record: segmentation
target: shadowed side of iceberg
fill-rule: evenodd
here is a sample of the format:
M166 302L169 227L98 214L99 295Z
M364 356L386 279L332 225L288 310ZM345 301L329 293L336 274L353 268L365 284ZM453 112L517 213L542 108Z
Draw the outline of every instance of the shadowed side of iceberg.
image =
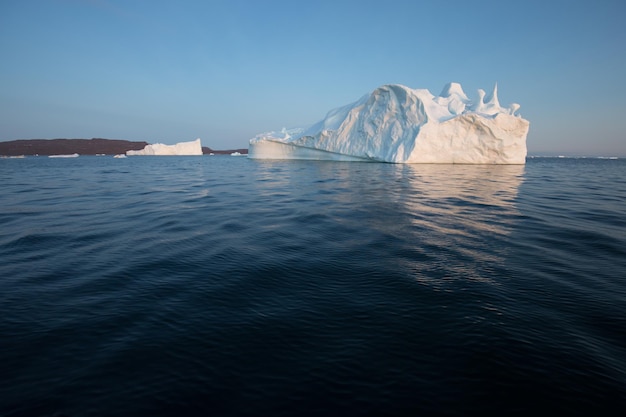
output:
M291 143L286 143L270 139L250 144L248 154L248 158L257 159L289 159L312 160L352 161L366 161L369 159L329 151L296 145Z

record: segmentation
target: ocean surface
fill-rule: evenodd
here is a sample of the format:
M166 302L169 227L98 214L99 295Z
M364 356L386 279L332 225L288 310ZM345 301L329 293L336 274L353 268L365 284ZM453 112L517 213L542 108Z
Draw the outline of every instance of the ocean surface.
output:
M33 157L0 160L0 416L337 416L504 415L623 415L626 409L626 159L530 158L525 166L405 165L353 162L263 161L231 157L82 157L65 159Z

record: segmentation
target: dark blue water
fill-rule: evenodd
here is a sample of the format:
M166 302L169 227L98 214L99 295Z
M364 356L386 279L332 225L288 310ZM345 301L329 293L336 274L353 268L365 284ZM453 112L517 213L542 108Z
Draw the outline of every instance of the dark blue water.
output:
M530 159L526 166L404 165L302 161L256 161L241 157L81 157L72 159L26 158L0 161L0 416L231 416L532 415L621 415L626 408L626 159Z

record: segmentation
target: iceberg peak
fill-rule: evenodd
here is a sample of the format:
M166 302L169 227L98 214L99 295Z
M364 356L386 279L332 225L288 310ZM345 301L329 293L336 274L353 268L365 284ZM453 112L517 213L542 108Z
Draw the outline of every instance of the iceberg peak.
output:
M488 96L484 97L484 103L483 112L489 114L494 114L502 111L498 98L497 93L498 88L497 83L494 86L493 91Z
M485 104L490 104L496 106L496 104L499 108L499 101L497 96L498 88L497 82L496 82L493 89L492 93L489 96L485 97Z
M464 91L460 83L452 82L446 84L441 92L440 97L446 98L452 96L450 95L455 95L465 100L469 101L469 100Z
M516 115L519 105L514 103L508 108L501 107L497 95L497 83L488 97L483 90L478 90L478 100L472 101L467 96L459 83L452 82L445 85L440 95L435 96L425 89L414 89L398 84L382 85L355 102L328 112L325 118L307 128L280 132L272 132L261 134L250 140L249 157L261 159L306 159L365 160L398 163L465 163L488 164L524 164L526 155L526 138L530 122Z

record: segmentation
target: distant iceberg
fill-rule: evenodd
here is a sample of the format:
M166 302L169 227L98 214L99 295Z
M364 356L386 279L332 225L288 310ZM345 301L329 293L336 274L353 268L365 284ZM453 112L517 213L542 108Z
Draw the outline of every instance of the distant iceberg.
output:
M62 154L50 155L47 157L52 158L74 158L79 157L79 155L78 153L74 153L72 154Z
M167 145L159 143L146 145L143 150L130 150L126 152L126 155L131 156L144 155L180 155L178 156L187 155L203 155L201 141L199 138L195 140L187 142L182 142L172 145Z
M478 90L478 98L470 101L459 83L448 83L439 96L435 96L425 89L413 89L400 85L383 85L354 103L330 111L324 119L305 129L294 129L260 134L250 140L248 157L259 159L303 159L360 161L364 160L397 163L454 163L477 164L524 164L527 152L526 139L530 123L518 115L519 105L515 103L503 108L498 101L496 84L492 93L487 96L484 90Z

